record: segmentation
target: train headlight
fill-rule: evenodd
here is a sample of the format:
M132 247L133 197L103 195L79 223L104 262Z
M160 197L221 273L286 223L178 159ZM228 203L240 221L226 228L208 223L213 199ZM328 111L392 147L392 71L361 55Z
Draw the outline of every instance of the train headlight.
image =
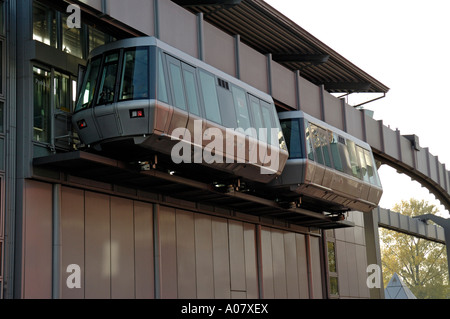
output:
M133 109L135 110L130 110L130 118L140 118L144 117L144 110L142 109Z
M86 128L87 126L87 124L85 120L83 118L81 121L80 119L77 123L77 125L80 130Z

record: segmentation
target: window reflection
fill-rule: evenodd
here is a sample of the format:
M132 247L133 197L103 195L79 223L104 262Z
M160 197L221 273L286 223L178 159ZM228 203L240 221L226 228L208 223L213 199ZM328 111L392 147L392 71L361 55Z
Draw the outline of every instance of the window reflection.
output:
M34 140L42 142L49 142L50 138L50 103L51 73L45 70L35 67L33 69L34 105L34 135L33 133Z
M53 47L57 48L56 16L56 11L52 9L48 8L37 3L34 3L33 8L33 39L46 44Z
M120 96L120 100L141 99L149 98L149 72L148 57L149 53L147 48L140 48L136 49L125 51L124 56L124 60L122 76L122 80Z

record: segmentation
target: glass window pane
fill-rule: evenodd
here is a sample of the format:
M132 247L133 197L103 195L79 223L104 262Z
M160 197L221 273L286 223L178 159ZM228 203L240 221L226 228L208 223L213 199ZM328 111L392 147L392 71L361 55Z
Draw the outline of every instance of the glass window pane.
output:
M33 70L33 84L34 106L34 120L33 124L34 128L34 134L33 136L34 140L42 142L49 142L50 138L50 110L51 76L50 72L34 67Z
M83 58L83 51L82 28L69 28L67 21L68 17L67 15L63 15L62 23L63 27L62 45L62 50L67 53L71 54L80 58Z
M267 144L271 144L271 128L274 128L273 122L271 118L271 111L268 104L261 101L261 107L263 122L264 127L265 135L262 140L265 141L266 139L267 143Z
M315 161L314 153L313 148L313 142L312 131L308 121L305 120L305 125L306 129L305 130L306 142L306 146L307 156L309 160Z
M168 103L168 98L166 82L165 77L165 72L161 53L159 50L158 55L158 83L157 94L158 94L157 98L158 100L163 102Z
M356 149L355 144L352 140L347 140L347 146L350 162L351 168L351 172L354 177L361 178L361 171L356 153Z
M193 71L183 68L184 84L185 84L187 99L189 110L189 112L195 115L200 116L200 112L199 105L197 90L197 84L196 80L195 75Z
M312 139L314 150L317 158L317 162L323 165L324 165L324 158L322 148L322 140L320 136L321 135L320 128L313 124L310 124L311 129Z
M148 48L139 48L126 51L125 50L121 85L120 100L139 99L149 99L149 76L148 53Z
M221 118L218 100L217 90L214 76L210 74L200 70L200 79L202 90L202 95L205 108L206 116L207 119L215 122L221 125Z
M100 105L114 102L114 98L117 73L118 69L118 61L119 53L113 53L106 56L105 60L101 74L99 91L97 101L97 105Z
M89 51L91 51L97 47L103 45L107 43L108 35L101 31L92 27L93 26L89 26L88 30L89 36Z
M242 128L244 131L251 127L250 120L247 103L247 99L246 92L242 89L238 87L234 86L232 86L232 91L234 100L234 104L236 112L237 120L237 126L238 128Z
M78 102L75 111L81 110L85 108L91 107L96 85L101 63L101 57L98 57L89 62L84 79L84 83L83 84Z
M373 157L370 151L366 150L364 150L364 155L366 162L367 172L371 183L378 186L381 186L381 182L380 182L378 174L377 169L374 163Z
M4 103L2 102L0 102L0 133L4 133Z
M364 155L364 151L361 147L357 146L356 147L357 153L360 165L361 165L361 173L363 181L368 182L370 182L368 169L367 168L366 160Z
M174 101L174 106L175 106L183 110L186 110L186 106L184 90L180 65L174 63L170 61L169 64L169 68L171 83L172 89L173 87Z
M295 159L302 158L304 157L302 149L301 138L300 125L299 120L295 119L296 120L285 120L281 121L281 125L282 129L287 145L289 152L289 159Z
M33 39L46 44L53 47L57 48L56 23L56 14L55 10L46 7L35 2L33 4Z
M251 96L250 95L251 106L251 110L252 116L254 123L253 122L254 127L256 130L256 134L259 135L259 129L263 128L263 124L260 106L259 100ZM257 136L253 136L256 138L257 138Z
M55 108L62 111L69 112L71 111L70 104L71 106L70 95L70 79L68 75L62 74L58 72L55 72L54 83L54 93L53 91Z
M335 247L335 243L333 242L327 242L328 259L329 271L334 273L337 272L336 262Z
M342 172L344 171L343 158L345 161L345 157L341 158L340 148L339 143L339 137L338 135L331 132L330 133L330 150L334 168Z

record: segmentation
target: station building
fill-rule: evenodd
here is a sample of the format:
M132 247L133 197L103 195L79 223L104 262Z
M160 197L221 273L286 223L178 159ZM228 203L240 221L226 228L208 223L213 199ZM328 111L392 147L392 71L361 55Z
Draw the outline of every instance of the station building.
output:
M348 211L341 220L299 207L296 219L273 202L244 193L219 194L196 180L158 171L130 172L119 160L80 149L80 142L71 121L77 98L80 69L85 66L90 52L101 45L125 38L151 36L272 96L278 111L300 110L353 134L361 129L360 122L354 120L360 112L335 95L355 92L386 93L389 89L263 1L259 0L228 1L112 0L0 0L1 17L0 32L0 195L0 293L2 298L272 298L288 299L369 298L382 296L384 289L367 287L368 245L373 243L366 233L367 222L363 212ZM80 285L76 287L78 270Z

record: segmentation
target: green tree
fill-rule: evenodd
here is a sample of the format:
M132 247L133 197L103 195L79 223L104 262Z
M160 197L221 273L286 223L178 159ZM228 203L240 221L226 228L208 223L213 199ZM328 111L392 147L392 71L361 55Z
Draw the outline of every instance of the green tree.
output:
M422 299L434 299L449 298L450 294L446 250L444 245L386 229L381 229L380 233L383 273L383 278L385 287L395 272L400 276L403 282L407 285L417 298ZM412 217L427 214L436 214L438 211L436 207L423 200L410 199L409 201L402 201L394 206L393 211Z

